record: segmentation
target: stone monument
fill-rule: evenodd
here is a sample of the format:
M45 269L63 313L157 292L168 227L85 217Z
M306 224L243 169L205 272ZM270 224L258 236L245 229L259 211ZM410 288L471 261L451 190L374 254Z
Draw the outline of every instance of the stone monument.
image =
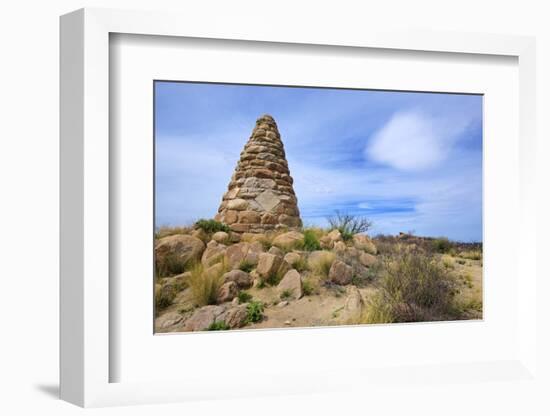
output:
M240 155L240 159L229 183L228 190L224 195L215 219L228 225L234 231L238 233L248 232L253 233L259 233L283 228L294 229L301 227L302 223L293 186L293 180L290 174L285 155L284 147L274 119L269 115L263 115L258 119L249 139Z

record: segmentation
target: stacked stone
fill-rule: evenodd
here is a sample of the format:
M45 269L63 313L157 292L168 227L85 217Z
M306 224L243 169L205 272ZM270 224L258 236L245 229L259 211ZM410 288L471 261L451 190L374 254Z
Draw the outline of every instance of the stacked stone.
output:
M259 233L282 228L294 229L302 225L297 204L297 200L285 155L284 147L274 119L269 115L263 115L257 120L251 136L241 153L240 158L222 201L215 219L228 225L234 231L238 233L248 232L253 233Z

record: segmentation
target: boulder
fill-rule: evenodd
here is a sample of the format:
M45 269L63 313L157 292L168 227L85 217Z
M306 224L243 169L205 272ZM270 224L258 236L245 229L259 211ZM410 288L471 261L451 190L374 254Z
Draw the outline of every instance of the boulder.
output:
M253 282L253 278L250 274L240 270L236 269L237 270L232 270L224 274L223 278L225 282L235 282L239 288L249 288Z
M294 269L292 269L285 273L283 278L280 282L277 287L277 293L280 295L286 292L291 292L290 298L299 299L302 297L302 283L300 273Z
M275 246L272 246L268 251L268 253L273 254L279 256L283 256L283 254L282 250Z
M256 269L260 277L265 279L277 272L283 261L282 257L273 254L267 253L260 253L258 264Z
M209 267L217 263L221 262L224 258L226 251L226 246L222 244L217 243L217 242L212 240L208 243L207 247L202 256L202 263L205 267Z
M155 321L155 327L157 330L162 329L167 329L174 326L178 324L183 320L183 316L177 312L169 312L159 317Z
M246 200L238 198L239 199L235 199L229 200L228 199L226 207L228 210L241 211L246 210L248 207L248 203Z
M212 240L213 240L219 243L226 243L228 240L229 242L229 234L223 231L218 231L212 235Z
M201 228L200 228L192 231L191 235L194 237L199 239L204 242L205 241L208 239L208 234Z
M350 283L352 279L353 273L352 267L339 260L335 260L332 264L329 273L329 279L333 282L340 285L346 285Z
M222 303L230 301L238 295L238 284L233 281L228 281L222 285L218 291L217 299L217 303Z
M245 261L251 264L256 265L259 259L259 254L263 252L263 245L258 242L248 243L250 242L242 242L229 246L226 250L225 255L225 259L227 264L229 268L234 269L238 268L241 262Z
M300 254L293 252L289 252L284 256L284 260L290 265L292 266L293 265L297 262L300 261L301 257Z
M214 305L207 305L195 311L191 317L185 322L184 331L199 331L206 330L211 324L215 322L220 315L222 315L225 310L224 306Z
M333 248L334 244L334 241L327 235L324 236L319 239L319 240L321 248L329 250Z
M209 267L204 270L204 275L210 278L214 278L214 277L222 274L224 270L224 265L221 263L217 263Z
M342 236L339 230L338 229L334 229L327 234L327 236L331 241L335 242L342 241Z
M353 237L353 242L355 247L360 250L364 251L370 254L375 254L378 252L377 251L376 247L372 241L367 235L363 234L355 234Z
M205 250L205 244L198 238L188 235L183 235L180 234L176 235L168 236L158 240L155 245L155 253L157 265L163 264L168 258L174 258L182 264L186 264L200 260L202 255Z
M279 236L275 237L272 243L273 245L283 249L290 249L300 247L304 244L304 236L302 233L295 231L290 231L285 233L279 235Z
M230 308L224 313L219 316L217 320L220 321L224 321L229 328L239 328L243 326L247 323L248 314L247 309L247 303L239 305L235 305Z
M347 290L347 299L346 297L343 313L341 317L343 322L350 323L358 323L361 317L364 303L362 299L361 295L357 287L353 286L349 286Z
M342 241L338 241L334 243L334 245L333 250L338 253L342 255L345 251L346 253L346 244Z
M368 253L364 252L359 256L359 260L362 265L366 267L370 267L375 264L377 260L376 257Z

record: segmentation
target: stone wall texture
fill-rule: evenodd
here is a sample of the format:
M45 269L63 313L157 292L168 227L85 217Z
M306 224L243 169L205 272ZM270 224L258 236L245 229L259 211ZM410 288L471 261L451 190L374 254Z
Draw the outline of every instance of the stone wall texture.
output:
M248 232L253 233L258 233L285 228L293 229L301 226L302 224L293 185L285 155L284 147L275 120L269 115L263 115L258 119L251 135L242 152L234 173L228 186L228 191L224 194L215 219L230 226L232 230L238 233Z

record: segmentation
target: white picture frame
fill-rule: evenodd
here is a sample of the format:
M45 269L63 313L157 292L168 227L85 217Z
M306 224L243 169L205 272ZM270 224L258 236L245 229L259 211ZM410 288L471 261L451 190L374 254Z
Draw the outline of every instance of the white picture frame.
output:
M535 177L535 42L533 38L503 35L368 30L328 32L322 28L313 27L306 32L299 27L289 26L283 31L275 24L252 25L243 33L235 33L231 22L220 21L209 27L187 15L100 9L83 9L61 17L61 340L61 398L82 407L179 401L203 398L327 392L406 380L411 381L411 370L381 368L367 373L346 368L329 370L322 378L319 373L305 373L291 379L275 374L265 384L252 380L235 383L231 375L221 375L214 381L205 377L177 381L111 382L110 365L117 358L110 349L110 290L109 279L111 263L109 256L110 198L110 171L113 167L109 154L109 35L115 33L142 35L237 40L255 42L278 42L282 44L329 45L336 47L375 48L460 54L504 55L517 58L519 69L519 155L520 217L515 248L523 275L517 291L517 314L519 325L517 353L506 360L465 363L445 363L415 367L413 379L433 380L437 375L478 383L485 377L518 381L537 380L536 293L537 274L535 257L536 236Z

